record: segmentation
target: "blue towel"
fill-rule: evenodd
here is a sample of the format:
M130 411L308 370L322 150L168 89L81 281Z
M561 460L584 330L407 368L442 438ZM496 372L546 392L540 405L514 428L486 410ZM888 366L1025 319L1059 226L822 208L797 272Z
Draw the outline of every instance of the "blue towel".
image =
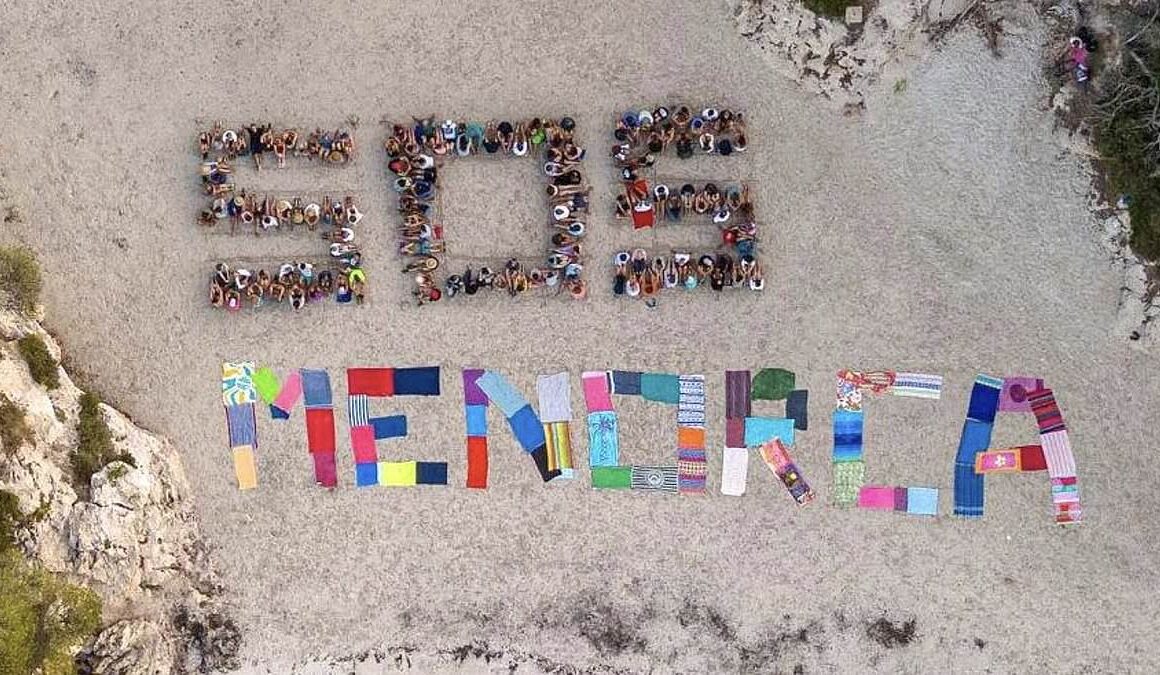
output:
M937 488L917 487L910 487L906 489L907 491L907 514L936 516L938 512L938 498L939 492Z
M399 396L411 395L416 396L440 396L440 366L427 366L429 367L394 368L394 395Z
M615 371L611 371L612 387L612 393L620 395L641 395L642 377L642 372L624 371Z
M487 413L488 407L484 405L465 405L466 429L466 436L487 436L488 431L487 418Z
M990 424L994 422L998 406L1001 389L990 385L987 381L981 382L977 379L973 385L971 392L967 418Z
M369 462L365 463L360 463L356 464L356 486L362 487L378 485L378 466L376 462Z
M248 445L257 450L257 437L255 411L254 404L249 404L225 406L230 448Z
M500 408L505 417L510 418L523 408L530 404L500 373L488 370L476 380L476 384L487 396L490 401Z
M310 408L324 408L333 406L331 385L327 370L300 369L305 407Z
M774 438L779 438L786 445L794 445L794 420L786 418L758 417L745 417L745 447L757 447Z
M833 419L833 461L838 462L860 460L863 454L863 427L864 419L862 411L852 411L840 409L835 409Z
M992 429L992 424L967 418L964 423L955 462L954 503L954 513L961 516L972 517L981 517L984 511L985 493L985 476L975 473L975 457L978 452L984 451L990 446Z
M785 406L785 416L794 420L794 426L796 430L804 431L808 430L808 390L793 390L787 395Z
M272 419L279 420L286 420L290 418L289 412L283 410L273 405L270 405L269 408Z
M405 415L393 415L393 416L370 418L369 421L374 430L374 439L379 440L401 437L407 436L407 419Z
M541 446L547 444L542 423L530 405L526 405L508 419L509 424L518 441L525 452L531 453Z
M416 484L421 485L448 485L448 464L444 462L426 462L420 461L416 463Z
M680 397L680 381L678 375L661 373L641 373L640 393L647 400L677 405Z
M618 421L615 411L601 411L591 413L587 417L587 422L589 438L589 458L591 467L612 466L619 466L619 446Z

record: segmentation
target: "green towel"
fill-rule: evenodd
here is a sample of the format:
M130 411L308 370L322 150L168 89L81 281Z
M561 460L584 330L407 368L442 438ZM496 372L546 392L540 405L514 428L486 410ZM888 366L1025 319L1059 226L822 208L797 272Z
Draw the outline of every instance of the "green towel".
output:
M759 370L753 380L751 398L755 400L779 400L787 398L790 392L795 389L795 376L793 372L779 368L766 368Z
M604 466L594 466L590 468L593 488L613 489L622 488L626 489L631 488L631 466L616 466L612 467Z
M677 405L680 394L680 383L677 375L660 373L642 373L640 387L642 396L647 400Z
M260 398L268 405L273 403L280 390L280 384L278 378L272 369L266 367L262 367L255 372L252 377L253 384Z

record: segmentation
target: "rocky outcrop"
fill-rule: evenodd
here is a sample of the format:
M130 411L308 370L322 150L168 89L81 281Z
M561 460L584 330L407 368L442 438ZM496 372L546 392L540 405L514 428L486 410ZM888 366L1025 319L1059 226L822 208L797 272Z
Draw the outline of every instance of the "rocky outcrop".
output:
M47 568L97 592L102 597L105 629L79 659L83 672L137 674L193 671L235 667L239 639L236 627L217 608L220 585L212 569L193 514L188 486L178 454L170 442L139 428L117 410L103 404L100 410L111 432L116 450L131 457L133 462L115 461L92 476L89 486L73 486L68 455L77 442L76 425L82 393L62 369L59 388L49 391L34 382L14 343L26 334L38 334L59 362L60 347L36 322L2 310L0 320L0 391L24 412L29 437L16 448L5 448L0 455L0 488L17 496L26 524L17 531L18 543L27 555Z

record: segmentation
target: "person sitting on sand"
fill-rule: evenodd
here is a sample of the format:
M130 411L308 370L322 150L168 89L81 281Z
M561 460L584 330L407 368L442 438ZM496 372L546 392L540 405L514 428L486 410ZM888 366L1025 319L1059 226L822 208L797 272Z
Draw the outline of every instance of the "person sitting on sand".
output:
M222 286L211 280L209 296L212 307L223 307L225 300L225 295Z
M308 262L299 262L297 265L297 270L303 284L310 284L314 278L314 265Z
M333 273L329 270L322 270L318 275L318 287L321 293L326 296L330 295L333 289Z
M305 290L301 283L296 283L290 288L289 293L290 305L295 310L300 310L306 304L307 298Z
M238 311L241 307L241 295L238 290L231 288L225 292L225 306L228 311Z
M221 286L228 286L232 278L232 272L228 265L224 263L217 263L215 266L215 279Z
M341 276L337 280L336 301L340 303L349 303L352 298L352 294L349 283L345 277Z
M279 281L276 281L271 284L269 294L270 297L277 302L282 302L285 298L287 286Z
M235 285L239 291L243 291L249 285L253 275L248 269L240 268L234 272L234 281Z

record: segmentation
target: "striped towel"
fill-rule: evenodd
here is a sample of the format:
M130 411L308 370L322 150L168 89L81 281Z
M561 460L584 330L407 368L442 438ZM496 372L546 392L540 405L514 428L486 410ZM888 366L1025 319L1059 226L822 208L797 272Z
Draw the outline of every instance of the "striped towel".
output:
M678 492L678 466L655 466L633 465L631 469L631 488L635 490L651 490L667 492Z
M895 381L889 392L895 395L902 396L935 399L940 399L943 381L942 376L926 374L897 372L895 376Z
M1059 409L1051 389L1044 388L1027 395L1032 411L1035 416L1040 433L1044 434L1056 431L1062 431L1066 429L1062 415Z
M355 394L348 396L348 421L350 427L369 426L369 396L364 394Z

